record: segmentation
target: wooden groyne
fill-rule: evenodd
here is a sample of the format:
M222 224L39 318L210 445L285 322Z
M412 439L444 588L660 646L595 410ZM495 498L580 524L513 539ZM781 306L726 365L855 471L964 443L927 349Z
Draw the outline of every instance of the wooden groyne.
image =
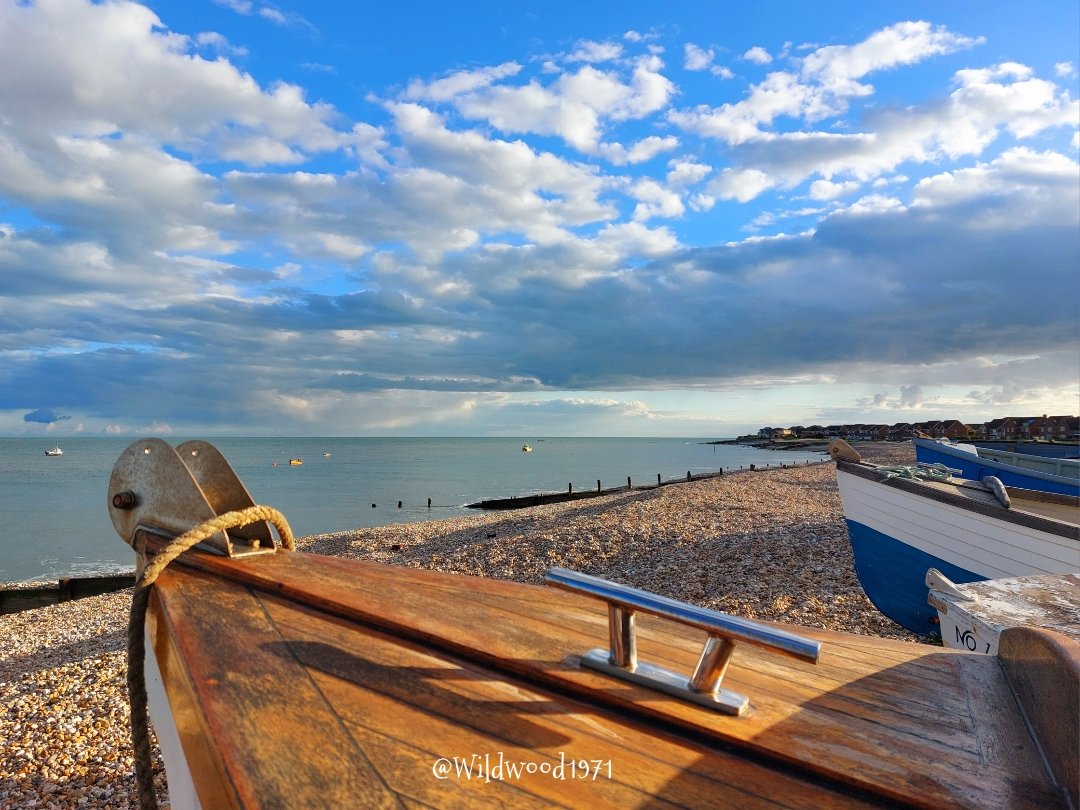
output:
M544 504L561 503L599 497L624 492L639 490L650 490L665 486L693 481L701 481L724 475L724 468L712 472L693 474L688 470L685 477L663 480L659 474L655 482L636 486L628 476L626 485L608 488L603 487L601 481L597 480L595 489L575 491L572 483L563 492L549 492L492 499L486 499L476 503L466 504L466 508L490 510L504 510L525 508ZM770 465L760 466L751 464L748 469L742 468L738 471L750 471L791 467L799 465L782 463L776 466ZM820 462L805 462L811 464L824 463L827 459Z
M134 573L102 576L71 578L63 578L54 583L46 582L18 585L8 588L0 586L0 615L14 613L63 602L109 593L133 586L135 582Z

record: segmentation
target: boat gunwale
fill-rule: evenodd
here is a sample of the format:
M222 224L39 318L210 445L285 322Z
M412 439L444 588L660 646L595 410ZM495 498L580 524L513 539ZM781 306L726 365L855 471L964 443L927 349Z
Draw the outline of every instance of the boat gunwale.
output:
M1067 522L1025 511L1021 508L1007 508L1000 504L989 491L980 483L964 480L950 486L985 493L987 500L979 500L931 485L930 482L894 477L886 480L881 478L881 467L863 462L852 462L837 459L837 471L847 473L859 478L978 514L1079 542L1077 534L1079 524ZM1057 493L1036 493L1035 491L1009 487L1010 494L1029 499L1069 505L1080 505L1080 498L1069 496L1046 497ZM1057 497L1064 499L1058 502Z
M1080 476L1072 476L1049 472L1036 467L1027 467L1020 464L1013 464L999 459L978 454L974 455L934 440L915 438L913 442L916 449L921 448L931 453L938 453L948 458L977 464L984 467L1025 475L1080 490ZM1011 455L1041 460L1046 459L1053 461L1069 461L1069 459L1054 459L1050 457L1031 456L1027 454L1002 452Z

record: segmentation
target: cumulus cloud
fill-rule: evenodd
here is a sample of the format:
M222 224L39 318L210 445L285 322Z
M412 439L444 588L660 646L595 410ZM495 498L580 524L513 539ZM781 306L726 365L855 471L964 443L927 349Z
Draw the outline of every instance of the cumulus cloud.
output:
M765 65L772 62L773 58L766 49L760 46L754 46L747 50L743 55L743 59L759 65Z
M961 70L955 75L956 89L946 98L900 110L885 108L867 114L864 132L842 133L821 131L767 132L759 128L780 114L816 116L810 112L818 106L812 87L799 84L792 74L773 74L755 89L748 100L719 111L705 108L671 114L672 121L700 135L722 139L736 147L732 155L738 162L754 168L730 170L732 178L756 177L758 192L774 187L791 188L816 174L830 182L838 175L865 182L894 171L904 162L927 163L941 159L977 155L1006 133L1017 138L1031 138L1053 128L1075 126L1080 104L1050 82L1034 77L1029 67L1008 62L988 68ZM760 93L769 88L768 104ZM732 195L720 194L746 200L745 194ZM833 186L819 185L818 193ZM753 187L743 182L741 189Z
M566 57L567 62L603 62L617 59L622 55L623 49L620 44L612 42L598 42L590 40L583 40L577 43L575 50Z
M688 130L735 145L767 136L762 128L771 126L778 117L800 118L812 122L844 112L851 98L870 95L874 88L857 80L871 73L921 61L933 56L971 47L980 40L955 34L922 22L908 22L894 25L875 33L856 46L828 46L816 49L803 59L799 71L774 71L752 88L746 99L713 108L703 105L689 111L674 112L669 116L674 123ZM753 48L743 57L763 65L772 59L763 49Z
M857 190L862 185L856 181L850 181L838 183L826 180L817 180L812 183L810 187L810 195L811 199L820 200L831 200Z
M517 72L516 65L456 75L450 79L454 92L443 92L438 99L452 102L461 113L471 118L485 120L505 133L531 133L557 136L584 153L593 153L599 148L606 121L618 122L643 118L664 108L675 91L674 84L661 73L664 64L657 56L634 59L628 78L620 70L601 70L588 63L574 72L560 73L552 84L545 85L534 79L525 84L514 85L498 84L497 80ZM432 85L411 86L406 95L417 98L432 98ZM472 83L465 91L457 88Z
M660 154L674 150L680 145L677 138L673 136L660 137L656 136L650 136L633 144L628 149L621 144L612 142L600 144L597 148L597 154L602 156L613 164L618 166L642 163L650 160Z
M426 82L416 79L410 81L403 98L420 101L448 101L459 95L475 92L519 73L522 66L512 61L501 65L466 71L458 71L442 79Z
M673 81L658 51L682 53L684 69L717 72L714 51L655 32L580 43L544 62L524 53L395 83L362 119L310 98L303 87L248 75L229 60L238 54L221 34L177 32L142 5L46 0L1 6L0 105L0 319L0 424L34 431L76 420L100 431L181 430L205 424L241 433L254 425L400 430L543 412L655 418L636 393L608 400L610 392L864 383L867 408L910 407L941 401L943 385L964 385L956 400L974 405L1061 395L1075 381L1077 302L1069 295L1031 296L1033 267L1046 290L1075 287L1080 169L1067 146L1079 109L1066 90L1019 61L970 62L903 104L871 84L875 75L976 46L978 39L924 23L897 23L848 45L779 50L770 73L743 88L723 86L736 101L713 107ZM252 25L268 5L223 1ZM152 402L131 395L133 379L156 391Z
M684 47L684 66L687 70L696 71L700 71L709 68L715 56L715 52L711 49L704 49L692 43L687 43Z

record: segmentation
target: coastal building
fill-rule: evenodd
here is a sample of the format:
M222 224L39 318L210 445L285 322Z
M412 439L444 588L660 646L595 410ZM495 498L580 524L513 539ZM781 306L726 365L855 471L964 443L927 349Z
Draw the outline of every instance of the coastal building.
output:
M839 438L864 441L906 441L918 434L961 441L971 439L1006 440L1027 440L1036 439L1065 441L1080 440L1080 416L1051 416L1045 414L1037 417L1003 417L981 424L973 424L954 419L924 421L915 423L877 424L844 424L801 426L786 428L766 427L759 430L757 436L764 439L798 438L803 439L828 439Z

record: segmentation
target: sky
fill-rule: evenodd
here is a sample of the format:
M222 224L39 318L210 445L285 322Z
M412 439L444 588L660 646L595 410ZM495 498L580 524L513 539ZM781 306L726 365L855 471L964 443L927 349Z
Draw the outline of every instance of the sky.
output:
M769 426L904 422L1080 412L1080 204L1077 2L718 2L340 2L0 0L0 434L50 437L119 435L592 436L731 436Z

